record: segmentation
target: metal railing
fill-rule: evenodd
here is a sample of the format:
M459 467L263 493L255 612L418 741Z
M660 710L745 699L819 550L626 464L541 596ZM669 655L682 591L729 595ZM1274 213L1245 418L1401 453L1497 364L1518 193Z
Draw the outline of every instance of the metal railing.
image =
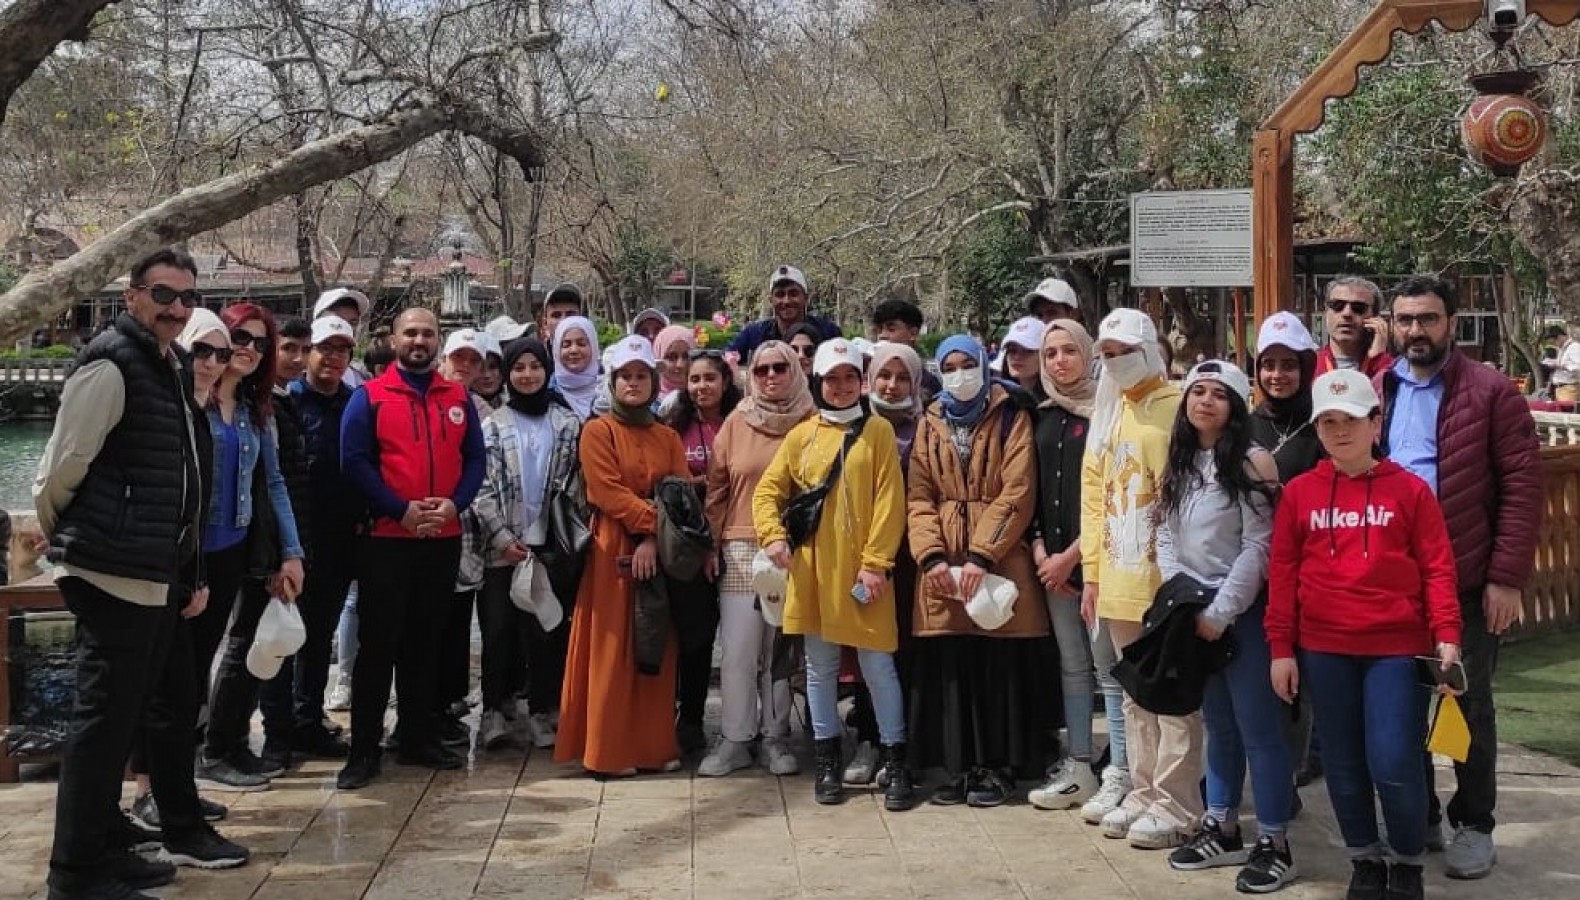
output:
M74 360L68 358L38 357L24 357L20 358L0 358L0 385L32 384L39 383L57 384L63 382Z

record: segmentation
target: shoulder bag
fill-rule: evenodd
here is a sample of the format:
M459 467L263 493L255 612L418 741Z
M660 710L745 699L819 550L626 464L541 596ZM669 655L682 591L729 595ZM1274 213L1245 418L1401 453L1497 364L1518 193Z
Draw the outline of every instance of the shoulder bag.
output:
M845 436L840 451L822 482L793 496L781 511L780 520L787 533L787 542L791 549L796 549L812 538L817 528L825 500L838 480L845 459L864 428L867 418L863 416Z

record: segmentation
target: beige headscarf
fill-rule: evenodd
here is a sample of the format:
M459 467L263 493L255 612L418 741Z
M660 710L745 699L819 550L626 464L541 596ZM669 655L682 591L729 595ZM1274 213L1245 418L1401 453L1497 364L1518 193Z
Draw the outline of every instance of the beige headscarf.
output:
M1048 398L1039 405L1044 408L1058 406L1075 415L1090 419L1092 415L1098 382L1090 376L1094 347L1094 340L1080 323L1069 319L1056 319L1049 323L1043 335L1042 350L1046 349L1051 338L1061 331L1073 339L1082 357L1083 378L1070 388L1060 388L1048 372L1039 355L1039 375L1042 388Z
M923 369L922 361L914 349L906 345L895 342L881 341L874 345L873 354L868 370L867 379L869 397L877 396L876 377L880 370L891 360L899 359L909 372L912 383L911 408L910 418L919 418L923 411L921 382Z
M754 375L749 381L750 395L741 402L736 411L754 429L770 436L781 437L811 414L815 407L805 375L801 370L798 354L784 341L770 340L760 345L751 356L749 364L750 368L777 361L788 363L791 382L790 396L783 400L770 400L758 394Z

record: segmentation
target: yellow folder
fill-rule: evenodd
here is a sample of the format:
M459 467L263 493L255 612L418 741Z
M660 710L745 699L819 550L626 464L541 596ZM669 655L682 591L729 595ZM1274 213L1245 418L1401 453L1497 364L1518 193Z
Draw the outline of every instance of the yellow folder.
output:
M1455 697L1446 693L1437 697L1427 740L1427 750L1462 763L1467 759L1471 740L1467 722Z

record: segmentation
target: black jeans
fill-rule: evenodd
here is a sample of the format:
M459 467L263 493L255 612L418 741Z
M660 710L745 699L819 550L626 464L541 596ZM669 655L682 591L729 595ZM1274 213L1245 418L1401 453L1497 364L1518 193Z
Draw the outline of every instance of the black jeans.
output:
M443 711L466 698L470 688L471 646L471 628L474 608L478 595L478 590L454 591L445 610L439 634L436 710Z
M511 578L515 568L507 566L486 569L483 589L478 600L478 613L482 636L482 688L484 709L500 709L521 689L525 672L525 693L530 712L547 714L559 709L568 642L570 619L569 614L553 632L545 632L537 618L518 609L510 598Z
M234 621L225 640L211 698L204 750L205 758L211 760L228 759L247 748L252 714L258 705L260 682L247 667L246 658L253 642L262 613L271 601L262 580L243 578Z
M302 594L298 601L306 632L306 641L298 653L286 663L277 677L263 685L260 697L266 735L271 739L287 740L291 734L312 732L322 725L333 638L352 582L355 578L355 541L346 541L332 545L315 545Z
M1447 817L1451 825L1491 833L1495 826L1497 738L1496 713L1492 689L1502 637L1488 632L1483 599L1483 587L1478 587L1460 592L1460 607L1462 619L1462 656L1469 688L1458 700L1467 722L1471 740L1467 762L1454 764L1457 787L1447 806ZM1442 821L1443 809L1435 790L1435 776L1431 757L1428 753L1425 758L1429 796L1429 823L1436 824Z
M201 826L192 766L192 728L197 703L191 689L190 632L178 626L178 611L173 601L162 607L140 606L115 597L78 578L64 578L58 584L67 606L76 618L76 684L75 703L59 774L54 842L50 864L49 885L65 892L87 892L107 878L103 868L112 830L119 826L122 774L140 724L149 773L167 834L184 834Z
M247 565L247 549L245 540L238 545L205 555L205 567L208 579L209 597L204 612L189 621L192 630L195 685L200 707L210 700L210 678L216 654L222 642L245 577Z
M700 726L703 718L712 670L713 650L720 620L717 584L701 577L691 582L670 581L671 615L680 646L677 664L677 722Z
M434 636L438 633L452 596L460 557L460 538L422 539L368 537L362 540L358 563L359 650L353 671L352 756L362 758L378 756L383 733L383 723L393 675L398 681L398 729L403 751L418 752L434 747L433 716L436 692Z

